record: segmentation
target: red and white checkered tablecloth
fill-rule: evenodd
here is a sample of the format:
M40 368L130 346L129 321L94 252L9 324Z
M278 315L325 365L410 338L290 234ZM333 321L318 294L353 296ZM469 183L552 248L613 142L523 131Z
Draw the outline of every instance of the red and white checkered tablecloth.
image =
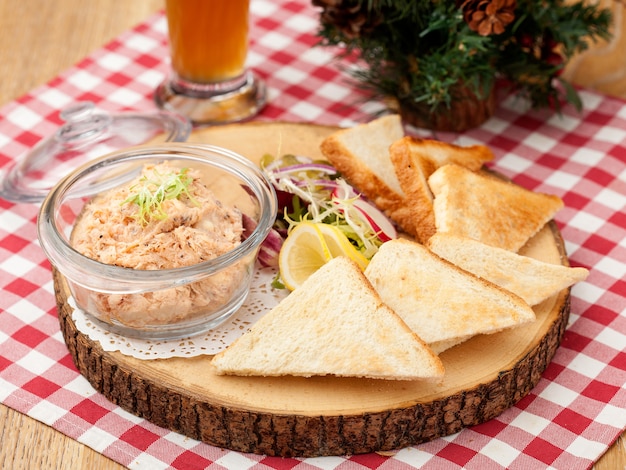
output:
M464 144L480 141L490 146L497 155L493 167L527 188L560 195L566 204L556 217L572 264L590 268L590 278L572 288L571 319L562 344L537 386L522 401L497 418L454 435L400 451L391 456L374 454L306 459L282 459L240 453L215 448L158 427L125 412L94 391L74 366L59 330L50 267L36 240L37 205L0 201L0 402L47 424L132 469L178 468L373 469L408 468L525 469L532 468L585 469L598 459L626 427L626 167L626 102L582 90L583 113L567 108L561 117L529 112L523 103L507 98L486 125L462 135L438 136ZM254 0L252 6L250 66L266 79L269 89L269 104L258 119L348 125L369 120L384 106L377 101L366 101L331 59L333 52L314 46L317 15L310 3L294 0ZM59 126L59 109L80 100L89 100L105 110L153 110L152 92L167 72L166 22L160 13L100 49L57 78L0 109L0 169L6 166Z

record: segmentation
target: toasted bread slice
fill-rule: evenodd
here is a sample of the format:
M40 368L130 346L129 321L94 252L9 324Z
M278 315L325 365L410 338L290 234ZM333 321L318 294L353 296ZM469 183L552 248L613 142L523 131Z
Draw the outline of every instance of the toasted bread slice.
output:
M365 274L384 301L437 353L452 345L478 334L492 333L529 322L536 318L531 307L519 297L485 280L481 279L441 258L419 243L403 239L396 239L382 245L365 270Z
M540 303L553 295L570 286L586 279L589 273L587 269L580 267L571 267L555 264L547 263L503 249L490 246L469 238L454 235L447 233L437 233L430 238L427 245L433 252L463 269L504 288L516 294L532 306Z
M409 220L397 221L406 231L423 244L435 233L436 229L433 208L433 196L428 185L428 178L438 168L449 163L456 163L474 171L480 169L484 164L494 158L492 151L484 145L461 146L431 139L424 139L410 136L406 136L391 144L389 151L391 161L394 166L397 177L404 194L410 213Z
M464 146L431 139L420 138L412 136L406 136L396 142L400 145L404 146L406 150L412 158L426 159L432 162L437 168L450 163L457 164L474 171L478 171L486 163L494 159L494 155L491 149L484 145L479 144Z
M328 160L346 179L353 186L371 201L390 218L404 229L400 222L408 218L409 211L406 206L404 194L389 156L389 148L392 143L404 136L404 129L399 115L394 114L381 117L364 124L339 130L325 138L320 145L321 152Z
M364 276L357 264L345 257L338 257L325 264L279 304L264 316L247 332L211 360L218 374L273 376L289 375L304 376L327 375L406 380L441 377L444 371L441 361L425 344L381 299Z
M558 196L530 191L511 182L480 172L474 172L457 164L448 164L437 169L429 178L428 182L434 197L433 207L437 232L446 232L475 239L489 245L516 252L550 220L554 217L555 213L563 207L563 202Z

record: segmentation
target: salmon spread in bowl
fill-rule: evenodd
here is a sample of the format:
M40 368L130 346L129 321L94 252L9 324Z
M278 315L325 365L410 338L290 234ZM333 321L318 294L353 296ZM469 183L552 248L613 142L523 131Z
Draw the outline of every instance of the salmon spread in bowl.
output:
M187 171L165 162L157 165L146 165L140 175L129 183L96 196L85 206L74 227L70 241L73 247L83 255L106 264L141 270L169 269L192 265L215 258L232 250L241 243L243 232L242 214L237 208L224 206L202 182L198 171ZM234 265L219 274L195 283L145 294L93 294L102 318L106 315L128 326L141 327L151 324L166 324L190 317L212 305L217 307L226 303L245 274L245 266ZM177 185L185 188L175 197L164 196L148 213L142 213L148 199L165 193L170 185L175 191Z
M245 300L255 268L255 263L259 248L271 229L276 212L276 196L270 183L256 165L243 157L218 147L201 145L169 144L154 148L140 148L114 153L77 170L56 185L42 204L38 222L41 245L54 267L63 275L77 306L95 321L111 331L128 336L159 339L174 338L206 331L233 315Z

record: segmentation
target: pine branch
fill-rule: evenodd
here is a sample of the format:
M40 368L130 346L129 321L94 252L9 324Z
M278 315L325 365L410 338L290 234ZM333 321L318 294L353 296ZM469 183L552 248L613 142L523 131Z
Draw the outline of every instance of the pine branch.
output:
M487 94L497 77L506 77L520 94L529 98L535 107L558 107L561 99L578 106L580 101L574 88L564 83L559 74L572 56L588 48L591 41L606 40L611 37L610 28L612 19L610 11L582 1L565 3L561 0L517 0L514 11L514 19L501 34L480 35L475 29L476 24L468 24L462 8L482 8L492 0L313 0L314 4L322 7L318 34L322 45L342 46L344 54L355 55L364 66L351 73L362 86L376 95L427 106L431 111L450 104L455 98L460 86L467 86L479 96Z

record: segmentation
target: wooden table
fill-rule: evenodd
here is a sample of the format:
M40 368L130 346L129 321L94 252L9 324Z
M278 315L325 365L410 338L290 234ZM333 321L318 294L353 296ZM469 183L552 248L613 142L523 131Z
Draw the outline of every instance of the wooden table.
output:
M0 82L0 106L7 103L51 79L102 45L143 20L163 7L162 0L55 0L1 0L0 5L0 48L2 60ZM123 467L89 448L45 425L5 406L0 405L0 468L23 469L82 468L119 469ZM584 86L594 88L609 94L626 97L626 35L622 34L622 29L626 24L626 20L616 26L616 37L611 45L598 45L588 53L572 62L565 76ZM626 440L624 435L594 467L595 470L610 470L626 467ZM616 1L613 8L623 8ZM610 0L599 0L608 5Z

